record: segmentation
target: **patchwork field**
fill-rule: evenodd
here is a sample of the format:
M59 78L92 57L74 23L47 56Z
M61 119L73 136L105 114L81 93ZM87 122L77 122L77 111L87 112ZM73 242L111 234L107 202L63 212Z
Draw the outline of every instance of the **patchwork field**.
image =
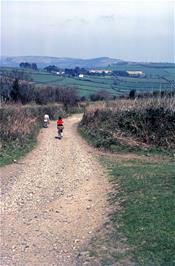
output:
M126 77L116 76L108 75L110 76L84 76L84 78L72 77L63 77L56 75L58 74L44 72L43 70L37 71L27 70L23 70L28 75L29 79L35 82L37 86L47 85L68 87L72 87L76 88L80 96L88 96L97 92L100 90L106 90L114 96L124 95L128 94L130 90L135 89L139 92L148 92L164 90L169 90L173 88L172 80L174 83L175 77L175 69L174 64L149 64L145 65L132 63L134 64L125 64L121 65L119 64L107 67L106 69L116 70L120 71L135 70L140 70L144 72L146 76L141 78ZM10 68L0 68L0 73L15 71L23 71L19 69Z
M150 92L156 90L167 90L171 89L171 85L169 82L162 79L152 78L143 79L141 78L125 78L121 77L116 78L111 76L104 77L94 76L93 77L87 76L82 79L80 78L59 77L53 74L33 73L32 78L34 82L39 85L48 84L46 85L63 86L69 86L77 88L78 92L81 96L88 96L98 91L103 89L109 91L113 95L120 96L118 95L128 94L131 89L135 89L138 91L145 92L149 91Z

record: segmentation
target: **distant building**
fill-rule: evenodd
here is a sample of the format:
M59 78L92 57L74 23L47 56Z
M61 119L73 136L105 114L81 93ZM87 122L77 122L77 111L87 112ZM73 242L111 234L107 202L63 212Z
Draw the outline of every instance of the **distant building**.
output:
M103 73L107 74L112 73L112 70L108 70L102 69L98 70L100 69L92 69L88 71L90 72L88 73L97 74L95 73L99 74L103 74Z
M64 71L60 71L55 73L58 75L64 75ZM53 70L52 72L54 73Z
M137 76L141 77L144 77L145 75L146 74L142 71L125 71L129 74L127 75L134 77L139 77Z
M83 78L84 76L84 74L79 74L79 78Z

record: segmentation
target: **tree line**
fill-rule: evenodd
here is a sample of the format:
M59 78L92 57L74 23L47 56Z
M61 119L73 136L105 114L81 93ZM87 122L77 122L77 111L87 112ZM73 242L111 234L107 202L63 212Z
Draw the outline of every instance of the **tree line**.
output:
M1 101L6 102L10 102L26 104L30 102L34 102L37 104L46 104L50 102L59 102L63 103L66 107L69 105L74 105L79 99L78 95L77 97L77 92L75 88L68 88L70 87L64 88L60 87L44 86L41 87L35 86L35 83L26 81L21 81L17 79L18 78L14 79L7 77L1 76L1 84L0 91Z
M34 70L38 70L37 64L35 63L31 63L31 64L27 62L22 62L19 64L20 68L25 68Z

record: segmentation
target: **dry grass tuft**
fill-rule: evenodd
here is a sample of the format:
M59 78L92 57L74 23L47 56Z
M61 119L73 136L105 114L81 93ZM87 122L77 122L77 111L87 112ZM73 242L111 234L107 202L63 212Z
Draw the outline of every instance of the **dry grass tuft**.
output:
M17 146L21 146L24 144L26 137L30 135L37 124L37 119L38 118L27 115L24 111L20 106L18 106L14 108L9 108L3 111L5 112L1 113L0 122L1 131L0 134L2 140L7 142L8 143L15 142L16 147Z
M140 99L136 98L135 100L125 99L107 102L98 102L94 104L89 105L86 109L86 112L94 112L97 110L102 110L106 111L109 110L114 112L119 111L128 111L132 109L139 109L144 110L142 109L147 108L154 107L158 108L163 107L166 111L167 109L172 111L175 112L175 97L170 98L166 97L164 98L156 98Z

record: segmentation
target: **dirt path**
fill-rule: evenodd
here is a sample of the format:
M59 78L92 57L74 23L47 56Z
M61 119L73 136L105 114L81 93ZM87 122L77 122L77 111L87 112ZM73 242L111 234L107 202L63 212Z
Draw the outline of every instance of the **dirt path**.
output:
M106 193L108 189L107 179L104 177L104 173L96 159L92 148L87 145L81 138L76 131L76 123L80 121L81 115L75 115L65 120L65 133L64 137L61 141L55 138L56 134L55 123L51 123L48 129L43 129L39 137L39 144L32 152L17 164L1 168L1 183L2 187L1 200L1 265L25 266L28 265L47 266L56 265L71 266L76 265L76 258L82 247L87 244L98 228L105 222L106 198Z

